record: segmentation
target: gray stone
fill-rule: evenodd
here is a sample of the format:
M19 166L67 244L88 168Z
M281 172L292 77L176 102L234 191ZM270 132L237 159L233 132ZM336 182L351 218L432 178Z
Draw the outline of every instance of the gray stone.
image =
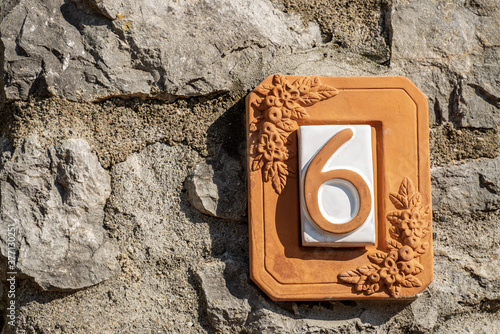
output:
M223 262L215 261L202 265L196 272L196 277L202 289L207 306L207 312L209 320L214 329L224 332L228 332L232 330L239 329L246 321L248 314L251 310L250 306L247 299L240 299L231 294L226 285L226 281L224 277L224 271L227 265Z
M497 262L500 257L500 216L495 211L484 213L464 214L447 218L444 222L436 222L433 229L437 236L434 245L434 252L440 264L436 275L436 281L441 283L435 285L436 288L446 288L446 282L452 282L454 275L458 275L456 270L450 270L455 267L464 272L466 284L460 288L465 289L477 289L466 298L468 303L473 304L484 298L495 299L500 296L500 267ZM477 279L482 290L477 287L475 282L469 276L471 275ZM468 295L464 293L459 293L462 297Z
M195 166L190 176L186 179L185 186L188 193L188 198L190 202L196 209L205 214L217 216L217 203L219 199L217 185L213 182L214 172L211 166L204 162L203 162Z
M157 223L167 216L170 210L179 205L180 201L180 193L182 189L182 180L187 173L187 165L196 161L197 155L191 150L182 145L170 146L164 144L156 143L137 153L130 155L125 162L117 164L112 168L113 182L113 193L107 205L114 210L133 218L135 222L145 228L152 227L153 223Z
M499 37L494 30L500 28L491 25L498 15L498 7L492 2L484 7L485 15L478 15L468 8L467 3L462 1L450 3L437 3L432 0L425 0L416 2L403 0L399 0L394 3L391 14L391 23L393 32L392 41L392 57L393 61L410 60L433 62L440 61L450 61L451 64L465 68L471 64L461 64L465 58L458 58L468 56L472 51L482 49L481 37L485 43L494 45Z
M294 333L305 332L306 328L305 323L301 320L294 320L283 316L278 313L263 308L253 312L249 318L249 322L246 327L248 332L254 334L261 333L265 334L278 333L282 334L289 333Z
M431 122L454 121L458 126L484 128L494 128L500 120L499 107L500 68L498 64L500 60L499 50L500 40L500 5L496 2L478 0L472 1L460 1L447 3L426 0L422 1L395 1L391 12L392 48L391 66L393 71L409 77L428 96Z
M96 284L110 277L117 270L116 250L113 241L108 238L102 225L104 216L103 208L111 192L109 175L101 166L86 141L79 139L70 139L47 149L40 147L37 137L25 139L24 144L12 153L4 151L0 171L0 229L0 244L2 255L7 257L8 226L14 226L16 230L17 271L32 278L44 289L78 289Z
M28 95L51 95L62 96L75 100L83 98L95 99L101 96L119 95L148 94L153 80L151 74L140 69L140 65L134 65L133 60L125 45L113 31L109 20L98 16L93 17L77 10L74 5L62 0L39 1L35 0L20 1L6 16L1 23L3 50L5 61L3 65L6 100L26 99Z
M455 164L451 164L447 166L433 168L431 171L433 202L433 210L445 210L456 213L468 212L477 210L484 211L500 210L500 177L499 173L500 167L500 157L493 159L481 159L464 163Z
M285 334L289 333L293 334L308 333L327 333L331 334L350 333L355 333L357 328L361 327L361 322L357 319L352 319L352 313L350 319L342 320L338 317L327 316L327 309L318 306L310 308L306 307L297 307L308 314L301 314L298 319L292 317L288 314L284 314L283 310L271 310L267 308L261 308L252 313L246 326L247 332L253 334L272 334L276 333Z
M24 99L38 90L40 94L58 95L74 99L97 99L117 95L134 96L146 96L150 94L187 96L211 93L230 89L237 74L230 71L255 57L262 58L262 48L269 55L279 47L308 48L321 39L317 24L305 29L299 18L287 15L274 9L269 1L244 1L237 3L226 0L210 0L193 3L189 2L121 1L104 1L22 0L5 17L1 26L6 61L4 65L5 88L7 99Z
M236 86L246 89L254 88L265 76L275 73L312 74L359 75L384 72L381 67L355 54L347 55L332 48L321 48L321 35L317 24L309 23L306 27L297 15L286 14L274 8L269 0L243 0L235 2L230 0L178 1L159 2L148 0L137 1L55 0L22 0L6 14L1 26L5 61L3 65L6 100L26 99L30 95L54 95L76 100L99 100L114 96L151 96L166 99L178 96L194 96L229 91Z
M462 127L485 128L495 128L500 120L500 95L493 95L492 90L488 91L481 85L470 83L464 86L461 86L458 104L457 116L459 116L459 122Z
M245 220L246 214L246 203L247 199L243 171L239 161L222 152L214 159L210 159L206 162L202 162L195 166L191 174L186 180L185 185L190 203L201 212L210 215L221 218L239 221Z
M24 287L19 292L18 301L27 303L19 307L21 320L18 328L29 329L38 326L50 332L87 333L203 333L209 330L201 296L193 274L201 264L224 252L239 258L244 258L248 242L246 238L247 228L246 224L236 224L205 216L190 207L183 190L183 184L193 166L201 160L197 152L188 146L181 144L172 146L162 143L154 143L129 156L123 163L115 164L111 169L112 191L105 209L104 224L106 231L117 244L120 250L118 257L121 269L119 273L106 281L78 292L68 294L38 291L34 286L21 281ZM43 320L37 325L33 321L40 317L43 313Z

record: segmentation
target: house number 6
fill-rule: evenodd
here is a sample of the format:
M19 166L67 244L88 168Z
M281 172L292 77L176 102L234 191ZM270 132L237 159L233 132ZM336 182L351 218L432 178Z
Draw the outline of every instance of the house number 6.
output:
M353 131L349 128L341 131L331 138L320 150L314 157L308 167L305 175L304 184L304 194L306 206L309 214L312 219L319 227L325 231L338 234L351 232L361 226L366 220L371 210L371 196L369 187L363 178L357 173L353 171L345 169L338 169L322 172L324 166L330 158L339 148L353 137ZM318 193L323 183L335 179L341 179L350 182L357 190L359 197L359 209L356 215L350 221L339 224L333 223L325 218L320 209L319 198ZM337 203L331 203L332 206Z

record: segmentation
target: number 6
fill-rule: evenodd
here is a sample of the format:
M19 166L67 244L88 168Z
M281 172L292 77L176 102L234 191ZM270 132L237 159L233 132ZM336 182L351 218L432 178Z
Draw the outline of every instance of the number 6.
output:
M305 175L304 184L304 194L306 206L309 214L312 219L319 227L325 231L338 234L350 232L361 226L366 220L371 210L371 195L370 190L364 179L357 173L350 170L342 169L331 170L323 173L322 169L332 155L345 143L351 139L353 135L353 131L349 128L341 131L331 138L320 150L314 157L308 167ZM322 215L319 204L318 192L322 184L331 179L342 179L351 183L356 189L359 195L360 202L358 211L355 217L346 223L336 224L329 221Z

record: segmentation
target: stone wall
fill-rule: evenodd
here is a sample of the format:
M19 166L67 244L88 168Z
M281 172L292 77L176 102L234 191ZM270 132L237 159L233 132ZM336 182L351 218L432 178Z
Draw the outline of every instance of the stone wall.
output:
M3 0L1 4L0 218L3 332L8 333L6 267L8 253L7 230L10 223L17 226L17 254L16 327L26 333L400 333L493 333L500 328L500 8L498 1L476 0L366 0L199 0L193 1L111 0ZM361 76L407 75L428 96L429 104L434 221L435 279L428 289L414 301L273 302L249 280L246 205L244 98L261 80L273 73L302 75Z

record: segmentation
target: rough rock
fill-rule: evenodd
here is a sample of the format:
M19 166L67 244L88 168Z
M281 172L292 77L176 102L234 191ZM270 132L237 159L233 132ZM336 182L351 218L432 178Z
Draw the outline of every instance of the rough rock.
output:
M494 158L500 155L500 131L493 129L483 129L459 128L448 122L442 125L430 129L431 168L437 166L441 166L452 162L484 158Z
M500 218L498 210L490 212L476 212L472 214L451 215L443 212L439 213L435 224L436 241L434 249L435 255L439 257L441 262L437 280L452 281L453 272L443 268L450 266L445 260L449 260L453 266L457 266L479 279L480 285L486 290L480 293L475 293L477 299L487 298L494 299L500 295L500 267L498 263L500 256ZM471 287L471 282L467 282L467 286Z
M246 265L245 256L248 243L247 226L203 215L191 206L183 189L184 181L195 164L202 161L197 152L187 145L181 144L171 146L163 143L154 143L135 153L129 155L125 162L113 166L110 172L113 190L105 209L104 227L113 240L118 244L119 252L118 257L121 271L104 282L76 292L42 292L29 280L19 280L17 299L19 305L17 328L30 332L105 333L148 333L204 333L212 331L201 305L202 297L193 274L200 265L224 254L234 257Z
M166 215L168 211L180 203L180 190L178 180L187 170L187 164L195 162L197 158L195 153L180 145L172 147L164 144L157 143L146 148L139 153L130 155L126 161L116 165L112 168L113 180L113 194L110 199L108 206L119 212L134 217L138 224L151 224ZM186 159L186 164L179 164Z
M71 139L45 149L40 146L36 137L25 139L24 144L12 153L8 151L2 155L2 165L0 169L1 210L0 223L0 245L3 257L7 257L7 229L9 225L14 225L16 229L17 270L21 273L31 277L44 289L78 289L96 284L110 277L117 269L116 251L114 242L108 238L103 227L104 207L111 191L109 175L101 166L87 143L80 139Z
M347 49L370 58L379 63L385 63L390 59L389 32L387 25L389 2L384 0L351 1L347 2L344 0L324 0L318 1L296 0L273 0L279 7L283 6L285 12L297 13L302 17L304 21L316 22L320 27L324 42L330 41Z
M500 209L500 157L493 159L481 159L464 163L450 165L442 167L436 167L431 170L431 176L433 200L433 210L445 210L456 213L475 211L490 211Z
M385 70L356 54L345 54L330 47L323 48L318 24L311 23L305 26L299 16L284 13L276 9L269 0L232 0L177 1L157 2L148 0L138 1L52 0L22 0L6 14L0 27L2 34L1 39L4 46L4 75L6 100L26 99L30 95L53 95L75 100L99 100L114 96L152 96L163 99L179 96L207 95L240 87L246 90L254 87L265 77L276 72L281 73L325 74L344 75L380 73Z
M458 110L457 115L460 115L459 122L460 126L464 127L483 128L496 128L496 127L500 120L500 94L494 94L492 90L485 90L484 85L468 83L467 85L461 86L459 91Z
M393 70L409 77L428 96L431 122L453 121L460 126L484 128L494 128L500 120L498 101L500 97L500 68L498 64L500 60L500 24L500 6L495 2L479 0L470 1L440 2L429 0L415 2L399 0L394 2L390 17L392 36L392 52L391 65Z
M224 277L224 272L227 262L214 261L203 265L196 271L196 276L204 295L207 306L207 311L209 320L214 329L219 331L226 332L239 328L244 324L251 309L247 299L240 299L232 295L226 285L226 281Z
M102 95L127 94L148 94L153 80L151 74L140 69L140 65L132 65L133 58L119 37L113 32L110 20L97 16L91 16L77 10L74 5L62 0L52 0L46 1L28 0L19 2L4 18L0 26L4 51L4 81L7 100L25 99L30 95L60 95L71 99L88 98L96 98Z
M191 204L202 213L214 216L217 216L217 203L219 198L217 186L213 181L214 175L213 169L207 164L203 162L195 166L191 175L186 179L185 186L188 193L188 198Z
M240 162L222 151L217 157L196 165L191 174L186 180L185 185L190 203L197 209L203 213L217 217L240 221L244 220L246 216L246 192L243 171Z
M498 31L499 27L496 20L499 14L497 5L492 2L482 1L469 1L445 2L437 3L432 0L427 0L416 2L399 0L394 3L391 14L391 23L393 31L392 42L392 56L394 61L405 60L427 61L428 62L450 60L450 64L459 68L465 69L472 64L462 62L472 53L498 44L499 38ZM470 7L475 3L482 8L481 12L475 11ZM417 13L421 15L413 15Z
M247 281L246 263L226 259L204 264L197 270L197 277L206 298L206 313L217 320L210 322L217 331L242 331L250 333L340 333L352 332L371 333L403 332L440 333L459 332L461 322L472 331L489 333L494 332L500 323L497 315L500 296L500 272L497 264L500 257L500 224L498 211L471 215L467 214L443 218L439 216L435 226L436 237L434 242L435 260L435 278L427 290L414 301L387 302L375 301L336 301L328 303L300 302L289 302L273 303ZM239 310L248 318L244 324L240 321L236 324L231 320L219 321L229 314L233 314L235 310ZM247 301L252 310L247 311Z
M29 94L35 93L55 95L76 99L82 98L91 100L116 95L139 95L146 96L150 94L187 96L211 93L231 89L233 81L254 57L267 62L278 49L292 47L298 49L310 48L321 39L317 24L306 29L299 19L275 10L268 0L250 1L207 0L194 3L187 1L170 1L164 2L146 1L103 1L23 0L6 15L1 25L2 39L5 49L4 79L7 99L26 99Z

